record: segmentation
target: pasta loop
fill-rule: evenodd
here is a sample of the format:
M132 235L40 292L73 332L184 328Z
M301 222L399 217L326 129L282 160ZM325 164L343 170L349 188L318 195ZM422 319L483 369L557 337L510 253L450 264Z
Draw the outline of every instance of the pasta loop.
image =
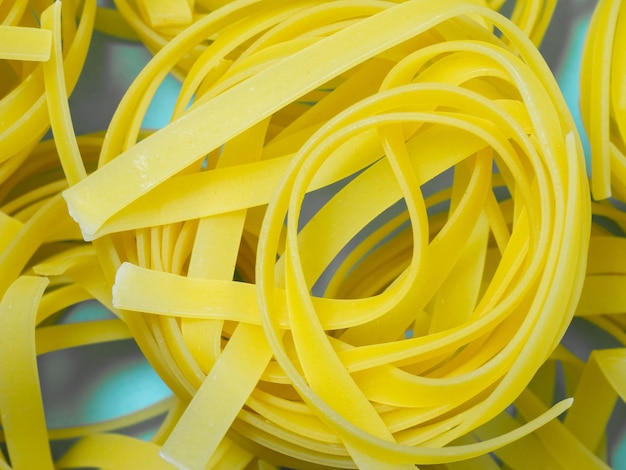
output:
M614 429L626 397L626 298L623 287L626 262L625 15L622 1L599 0L585 40L581 80L581 114L591 142L591 190L581 138L555 78L538 49L549 27L557 1L443 0L115 0L113 8L92 0L14 0L0 2L0 440L0 470L78 468L278 470L282 468L436 469L573 468L605 470L614 465ZM66 412L48 404L49 357L78 357L88 348L118 344L134 348L138 359L163 381L166 395L107 418L66 420L58 426L52 418ZM107 129L77 137L69 97L81 76L94 30L119 46L130 40L154 54L126 90ZM142 127L164 80L173 74L180 82L169 122L156 130ZM96 318L78 316L87 306L99 309ZM59 457L57 443L69 439L75 442ZM582 349L578 340L583 333L591 336ZM148 425L156 432L139 438Z

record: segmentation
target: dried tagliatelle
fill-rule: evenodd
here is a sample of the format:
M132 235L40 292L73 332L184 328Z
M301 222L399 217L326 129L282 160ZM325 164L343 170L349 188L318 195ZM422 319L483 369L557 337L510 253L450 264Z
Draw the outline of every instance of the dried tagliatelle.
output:
M416 464L444 464L452 468L495 465L488 452L514 464L531 449L564 465L572 455L554 455L548 443L535 439L521 448L504 447L549 422L571 405L568 400L544 405L526 387L557 346L574 313L583 282L590 223L590 209L581 148L573 122L555 82L531 41L507 19L485 6L454 0L440 2L320 1L273 2L233 1L195 21L161 49L129 88L105 136L97 170L84 178L77 160L61 156L71 185L63 195L86 240L92 240L106 279L114 279L113 302L159 375L187 406L172 413L159 453L179 468L206 468L228 455L253 454L290 467L409 468ZM170 125L147 136L140 136L140 122L161 79L208 38L212 38L187 72ZM505 412L513 404L518 415Z
M128 468L175 468L159 456L160 445L183 408L181 400L173 397L147 404L142 408L104 420L80 420L59 426L43 420L42 403L36 357L125 340L134 339L148 358L155 339L148 336L146 324L134 315L128 318L113 307L111 299L111 281L107 279L95 247L84 241L76 224L70 218L59 192L93 172L103 141L102 135L75 138L70 120L61 57L61 3L56 3L41 15L42 26L51 32L52 43L51 58L44 66L44 77L51 123L55 141L49 140L39 145L1 188L0 270L3 274L0 284L0 318L4 331L15 331L15 338L3 344L2 354L13 357L13 361L3 361L2 377L9 377L0 393L0 409L4 411L2 424L10 461L14 468L81 468L85 467ZM243 463L262 468L272 468L249 452L232 443L226 456L216 456L215 461L226 468ZM96 301L112 313L107 317L90 321L74 321L68 311L87 301ZM150 443L120 433L162 417L166 412L168 416ZM48 442L55 444L69 439L78 440L63 457L53 463ZM46 417L57 414L54 409L46 409ZM160 359L151 358L156 364Z
M624 275L624 256L626 252L625 237L626 221L623 203L607 201L593 203L594 224L589 250L589 258L584 286L576 314L579 330L585 328L594 332L593 341L582 356L585 364L570 357L566 359L569 366L566 381L577 404L568 413L564 421L567 427L586 448L600 456L611 455L610 448L616 446L611 435L623 435L622 423L611 424L618 400L623 404L626 400L626 385L623 372L626 365L626 325L624 313L624 294L621 283ZM575 351L575 343L569 347Z
M626 142L626 91L623 85L626 74L626 60L623 53L626 43L626 9L621 0L600 0L596 6L585 41L580 81L581 105L581 115L589 136L591 151L591 160L592 194L595 199L600 200L610 197L612 187L622 200L626 200Z
M534 402L526 402L532 406L544 407L557 395L573 396L575 405L571 407L563 421L553 421L536 433L538 437L558 449L559 463L565 468L593 468L598 469L621 468L618 460L610 457L616 456L623 430L623 404L626 399L626 385L623 372L626 365L626 339L625 328L623 283L626 218L622 207L607 200L593 203L593 223L588 255L588 262L582 294L576 310L576 316L565 338L539 371L529 386L536 396Z
M501 2L340 0L248 0L116 1L117 11L88 2L17 1L0 3L1 86L18 106L0 114L5 124L17 123L22 141L10 132L0 133L0 149L21 151L7 159L0 185L0 364L1 469L40 468L331 468L436 468L440 469L563 468L608 469L614 445L617 400L626 398L622 278L624 217L619 200L593 203L593 224L580 142L559 90L538 51L555 2L516 2L508 21L497 13ZM53 425L45 395L46 355L120 341L134 341L174 395L112 419ZM156 55L131 85L105 133L75 138L67 97L83 62L68 62L72 49L87 40L93 27L123 38L143 41ZM620 104L620 2L601 2L590 31L583 77L583 111L596 150L606 176L599 186L622 196ZM154 133L140 127L160 83L172 71L183 81L170 124ZM71 312L85 302L103 305L110 316L88 322L71 321ZM128 430L157 420L157 433L143 441ZM582 350L574 335L597 332L601 340ZM35 106L16 90L38 85ZM70 439L75 441L59 459L49 448ZM53 140L37 143L50 124Z
M115 9L99 7L96 19L96 28L116 36L128 39L138 39L154 54L161 49L174 37L195 22L201 20L210 12L237 3L232 0L139 0L135 1L115 0ZM556 7L556 0L516 1L505 6L502 0L480 2L497 11L506 11L514 23L537 45L541 43ZM199 55L207 46L217 40L217 36L207 36L183 57L172 71L175 75L184 77ZM400 3L407 0L393 0L388 3ZM322 1L310 2L310 5L324 3Z
M47 355L110 342L130 339L134 336L122 319L114 317L86 322L67 322L67 309L93 299L112 310L110 287L105 280L94 249L83 241L79 230L68 214L59 191L67 187L53 141L49 140L38 145L24 162L0 188L0 323L2 333L0 371L0 409L2 413L3 441L6 445L11 468L4 457L0 458L0 469L39 468L71 468L75 465L55 466L50 450L50 443L118 430L161 415L177 405L172 399L152 404L136 412L97 422L71 422L63 426L51 426L49 420L57 410L48 408L44 412L40 376L48 373L40 370L36 359ZM94 136L80 138L80 150L87 167L93 171L102 139ZM72 373L54 379L72 381ZM96 453L90 462L98 462ZM65 460L72 459L73 452Z
M9 1L0 5L0 108L0 183L6 181L15 170L27 157L30 152L49 129L49 122L43 80L43 62L49 58L51 43L50 31L39 27L39 18L46 6L47 2ZM79 13L74 2L64 2L63 11L65 19L61 34L65 45L62 67L65 72L68 94L72 90L77 81L85 59L90 41L95 10L95 2L88 1L80 13L78 26L75 19Z

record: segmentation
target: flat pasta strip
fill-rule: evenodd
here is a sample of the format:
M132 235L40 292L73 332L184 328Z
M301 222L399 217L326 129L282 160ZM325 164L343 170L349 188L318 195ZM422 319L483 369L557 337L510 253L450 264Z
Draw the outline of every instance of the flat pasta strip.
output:
M43 61L47 61L50 56L51 38L51 34L45 30L15 26L0 26L0 45L1 43L0 55L0 59Z
M601 1L596 7L590 23L590 28L585 40L581 73L581 115L590 139L591 153L591 170L592 194L595 200L600 200L611 197L612 181L616 181L621 186L623 179L614 176L611 162L619 152L612 151L612 145L617 145L619 150L624 148L623 123L613 130L610 122L613 118L620 124L623 120L620 75L623 71L624 61L620 51L624 42L623 27L617 28L618 20L622 26L626 14L621 1Z
M590 203L582 144L559 88L538 51L556 4L553 0L507 3L496 1L267 0L149 2L118 0L114 11L91 2L16 1L0 3L0 35L27 34L29 45L5 41L2 69L11 78L0 86L0 114L17 118L0 121L0 320L17 335L5 338L0 354L19 353L20 361L3 364L9 376L29 360L28 385L4 388L2 425L12 465L45 468L117 467L122 468L329 468L404 469L422 465L459 469L535 466L609 468L605 430L618 399L624 399L623 348L594 351L586 362L568 350L570 322L590 324L619 343L626 341L622 283L626 218L610 201ZM36 355L132 339L174 396L111 420L46 429L37 382ZM626 154L623 136L623 9L620 1L601 1L589 32L582 79L583 113L592 138L593 197L626 194ZM94 29L142 43L155 54L129 87L104 134L76 138L68 102ZM159 86L170 73L182 81L170 122L161 129L145 131L140 127ZM64 313L86 301L97 302L113 316L89 322L63 323ZM148 443L119 433L121 429L167 414ZM62 458L52 463L48 441L79 438ZM37 424L33 450L26 449L25 421ZM19 415L24 399L35 404L34 413ZM55 140L37 143L50 125ZM511 9L510 21L494 10ZM28 315L11 315L15 305ZM0 455L0 469L10 467Z
M12 283L0 303L0 329L5 332L10 331L10 335L5 336L2 343L2 353L4 358L0 363L0 370L2 378L2 386L0 390L0 408L2 412L2 427L7 436L7 445L12 465L16 468L33 468L50 469L54 467L48 444L48 437L38 376L35 349L34 327L38 303L48 283L46 278L27 276L19 278Z
M305 5L281 25L278 11L265 10L268 23L246 17L258 5L241 2L241 21L232 31L267 27L231 67L224 51L233 51L237 35L228 30L204 51L197 66L190 68L174 122L135 144L143 106L158 78L157 69L147 68L126 96L105 147L100 169L64 194L88 237L125 237L123 230L138 230L136 266L124 262L117 271L113 302L122 309L155 313L181 370L194 370L170 318L180 318L183 337L210 378L244 328L262 324L275 357L266 370L255 373L265 386L291 386L323 423L330 423L348 454L364 468L390 465L379 449L394 449L396 464L449 462L451 453L427 457L419 444L443 448L504 409L508 390L522 388L559 340L572 314L583 276L580 268L556 270L557 261L571 258L574 267L584 260L585 229L560 249L561 236L585 218L580 212L585 187L578 164L566 164L565 152L581 155L572 124L553 82L533 72L543 67L522 40L507 30L522 53L523 61L483 32L482 26L456 20L412 33L415 37L385 52L378 43L380 70L387 70L379 92L361 85L368 64L333 71L327 91L313 89L320 82L296 83L295 74L262 113L246 108L256 120L268 116L267 157L256 163L247 158L223 168L220 158L227 158L232 134L220 125L237 125L243 113L211 125L215 143L192 141L184 161L153 161L153 150L168 152L161 142L177 146L185 124L221 106L222 99L245 99L252 86L257 93L265 74L282 72L337 39L410 8L408 3L385 9L382 4ZM364 287L359 299L327 299L309 295L341 252L396 205L404 203L408 214L357 248L341 273L350 279L351 269L378 252L383 260L389 251L383 234L404 226L403 244L395 252L402 263L375 292ZM255 386L251 381L219 425L218 438L205 448L206 438L195 438L193 455L184 453L183 441L209 417L200 396L214 396L206 381L165 446L164 454L180 463L203 466L228 426L238 429L244 419L250 436L265 441L268 431L251 415L235 419L233 413ZM266 310L264 297L250 298L255 286L221 277L208 262L229 259L229 265L245 262L230 239L221 244L219 234L249 209L266 213L262 228L246 220L242 240L255 233L268 268L241 268L256 278L276 266L276 278L264 295L273 297L272 309ZM462 300L466 313L449 326L443 295L463 262L481 278L491 227L497 227L502 263L489 277L475 283ZM105 181L123 168L147 183L127 185L138 192L97 212L86 205L82 187L96 191L90 181ZM419 188L452 167L455 172L449 210L436 220ZM174 39L153 62L174 67L183 48L192 46L191 35L236 13L236 3L190 26L188 35ZM414 427L387 420L379 406L420 406L411 396L423 396L421 404L434 407L431 414L413 415ZM514 200L512 217L501 215L490 190L493 165L501 171ZM343 184L308 221L298 215L305 195L334 184ZM180 246L176 273L166 273L169 256L163 237L182 222L186 228L180 245L169 238L168 246ZM552 282L573 293L564 317L552 314L558 293L545 290ZM338 425L327 404L366 427L369 438ZM311 459L314 443L305 440L289 451L292 458ZM463 233L475 231L485 254L474 258L474 245L458 242ZM310 15L316 22L308 23L309 48L298 51L300 25ZM465 41L451 29L454 21L467 27L467 34L484 42ZM533 333L541 321L556 338L541 342ZM369 19L345 22L345 28L323 23L335 15L337 26L360 10ZM436 418L443 415L454 395L456 414L437 424ZM397 390L423 390L419 393L388 393L383 384L398 383ZM401 340L418 322L424 322L417 337ZM334 296L342 297L340 277L331 278ZM479 446L472 444L457 451L467 459ZM239 139L255 121L251 121L231 133ZM201 218L193 246L191 235L193 218ZM521 366L527 341L536 349ZM373 263L357 271L364 279L377 264ZM130 130L119 127L123 115L133 121ZM183 113L193 89L201 94ZM548 101L555 105L539 114L535 108ZM356 102L344 89L366 94ZM507 371L519 360L521 376ZM192 203L204 190L207 204ZM480 9L485 21L502 21ZM277 210L276 185L284 195ZM205 350L194 344L212 338ZM342 379L326 384L327 373ZM136 151L143 155L139 164L132 163ZM209 255L214 244L225 251ZM363 46L343 41L353 48L355 54ZM270 231L274 248L265 247ZM434 393L445 385L451 394ZM319 366L333 364L333 374ZM513 312L528 308L528 317ZM273 438L273 449L285 445ZM469 351L454 358L462 346ZM508 439L525 431L510 431ZM368 417L351 410L368 410ZM340 315L347 306L351 315Z
M21 367L19 377L10 380L7 393L20 393L21 398L10 399L11 403L2 407L6 420L3 424L3 437L11 449L18 442L10 457L16 468L29 467L46 468L52 465L49 442L83 436L95 432L112 432L157 418L173 406L172 400L167 400L129 414L98 422L78 423L67 426L47 429L41 414L41 430L37 401L32 392L18 385L22 378L37 388L36 393L40 394L38 377L32 377L20 355L21 350L34 361L37 356L92 345L135 338L127 325L119 319L112 319L71 323L57 323L66 310L96 297L106 304L110 304L110 291L92 246L68 235L75 224L63 216L67 214L65 206L56 204L59 188L54 182L60 180L67 186L61 166L53 147L49 142L41 144L14 175L10 185L4 187L3 202L5 209L13 212L20 211L25 218L23 223L8 215L3 216L3 225L7 246L2 251L3 267L3 305L10 307L3 330L13 332L6 338L19 342L20 348L16 349L13 343L3 343L2 355L9 354L12 359L2 362L9 368ZM27 424L32 438L20 438L20 428L12 424L12 414L22 409L19 404L20 399L28 400L29 417L20 416L19 421ZM94 146L99 149L99 137L79 138L80 149L87 165L94 163ZM29 321L30 316L16 311L18 298L26 309L26 302L31 302L34 310L28 334L22 332L23 327L12 323ZM48 185L51 191L42 192L37 189L37 182ZM30 450L24 453L19 445L26 445ZM48 284L49 288L44 291L39 284ZM16 299L13 294L17 288L21 292ZM8 368L4 376L10 377L12 373ZM35 272L47 277L32 277ZM41 291L41 299L33 289Z
M109 468L130 469L147 466L151 468L167 470L176 468L160 458L158 454L159 447L157 445L124 435L108 434L94 434L83 438L66 453L57 464L57 468L81 468L87 466L92 466Z
M45 11L42 16L42 26L51 30L53 38L53 50L51 59L44 66L44 79L52 129L57 141L57 147L61 160L64 164L67 179L70 185L85 177L86 173L75 136L70 114L62 59L61 28L61 3L55 3L52 8ZM91 2L85 5L94 9L95 4ZM93 13L88 17L93 21L94 15Z

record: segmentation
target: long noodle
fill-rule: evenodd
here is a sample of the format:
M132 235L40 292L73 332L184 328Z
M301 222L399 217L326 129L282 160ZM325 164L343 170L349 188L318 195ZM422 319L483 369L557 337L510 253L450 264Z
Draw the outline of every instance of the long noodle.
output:
M111 10L92 1L15 0L0 3L0 436L8 452L0 452L0 469L105 468L221 469L336 468L385 469L611 468L607 432L618 400L626 400L626 300L622 287L626 253L626 221L620 200L626 198L622 43L626 37L621 1L601 0L588 33L581 80L582 112L592 145L592 194L591 202L582 147L574 121L538 47L545 38L556 1L485 2L481 0L353 0L117 1ZM39 356L129 340L135 343L172 395L108 420L50 427ZM154 55L128 88L105 133L76 137L68 98L80 76L93 30L144 44ZM182 81L170 124L152 132L140 127L159 86L170 73ZM604 332L616 347L592 346L587 358L571 345L571 335L583 327ZM101 304L111 317L67 323L64 315L87 302ZM128 429L158 421L153 437L139 440ZM75 438L66 454L54 458L49 443Z

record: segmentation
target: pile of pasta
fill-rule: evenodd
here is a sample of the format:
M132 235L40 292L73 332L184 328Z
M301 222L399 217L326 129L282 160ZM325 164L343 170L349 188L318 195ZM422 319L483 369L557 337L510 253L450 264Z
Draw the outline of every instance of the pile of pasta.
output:
M573 321L584 322L626 344L626 301L621 286L626 270L626 194L623 80L624 9L618 0L600 1L587 37L581 81L581 109L591 141L591 192L579 132L551 71L538 50L557 2L516 2L507 18L501 2L403 0L237 0L115 1L115 9L99 7L94 0L16 0L0 4L0 376L1 469L128 468L232 469L325 468L396 469L611 468L607 427L618 401L626 399L626 348L595 349L586 357L561 342ZM37 358L47 353L131 338L172 393L172 397L116 419L51 428L47 425ZM125 40L141 41L154 55L128 88L107 128L96 134L75 136L68 97L81 73L94 29ZM170 123L158 130L141 129L143 120L159 86L171 73L182 82ZM69 323L58 321L63 312L86 301L99 301L115 318ZM149 441L124 434L125 427L163 416ZM51 441L73 439L73 445L59 458L52 458Z

